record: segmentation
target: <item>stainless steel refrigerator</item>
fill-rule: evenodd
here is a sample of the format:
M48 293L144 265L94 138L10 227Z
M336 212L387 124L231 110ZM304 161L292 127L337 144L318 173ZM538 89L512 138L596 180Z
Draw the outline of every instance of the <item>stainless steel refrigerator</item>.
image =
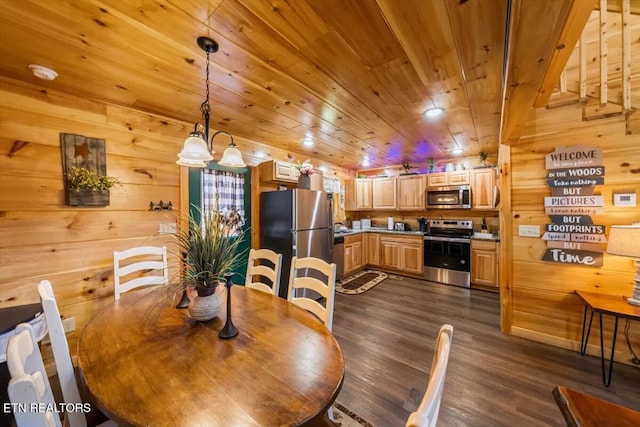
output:
M283 255L283 263L281 273L279 296L286 299L287 295L292 256L321 258L327 262L332 262L333 252L333 222L332 195L326 192L300 189L293 190L264 192L260 196L260 247L270 249Z

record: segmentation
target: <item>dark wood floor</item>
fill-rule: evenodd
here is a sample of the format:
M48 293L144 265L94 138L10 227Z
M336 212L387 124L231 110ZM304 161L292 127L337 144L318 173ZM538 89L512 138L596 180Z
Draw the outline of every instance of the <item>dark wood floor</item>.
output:
M449 323L454 327L453 340L439 420L439 426L564 426L564 421L552 395L553 386L563 385L640 411L640 368L615 363L611 387L607 389L602 385L600 359L570 351L502 334L499 329L499 303L497 294L392 276L366 293L358 295L336 294L333 332L342 348L346 365L345 381L337 401L378 427L403 426L410 412L416 409L425 391L432 359L436 334L442 324Z

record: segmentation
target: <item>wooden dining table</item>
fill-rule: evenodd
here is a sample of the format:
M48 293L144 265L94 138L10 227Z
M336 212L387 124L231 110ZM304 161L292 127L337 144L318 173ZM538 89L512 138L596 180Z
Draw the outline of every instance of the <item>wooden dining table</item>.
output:
M84 384L101 410L121 426L293 426L316 420L324 415L339 393L344 377L344 361L342 352L335 338L319 320L306 311L276 296L241 286L231 287L232 319L240 333L235 338L223 340L217 336L226 319L226 310L212 320L203 323L191 319L188 310L177 309L166 298L162 289L134 291L127 293L98 313L84 328L78 344L78 364ZM226 288L219 286L225 307Z

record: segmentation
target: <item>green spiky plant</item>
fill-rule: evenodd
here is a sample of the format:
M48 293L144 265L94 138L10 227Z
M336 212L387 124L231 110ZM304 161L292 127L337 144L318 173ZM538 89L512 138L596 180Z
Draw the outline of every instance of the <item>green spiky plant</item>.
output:
M183 256L186 261L180 283L180 289L184 285L198 290L213 289L222 281L225 273L231 272L238 267L243 255L238 249L245 237L245 231L241 227L243 220L237 211L222 212L217 209L205 212L198 208L197 209L202 221L196 221L191 215L175 236L177 241L177 249Z
M428 169L430 173L433 172L433 171L435 167L435 159L433 158L429 158L427 162L428 166L429 169Z
M484 152L485 151L480 151L479 156L480 160L484 165L486 162L488 157L488 153Z

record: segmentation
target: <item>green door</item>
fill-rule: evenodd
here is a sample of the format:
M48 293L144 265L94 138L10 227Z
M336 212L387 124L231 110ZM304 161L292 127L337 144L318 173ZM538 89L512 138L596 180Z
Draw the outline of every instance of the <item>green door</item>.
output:
M233 284L244 284L248 260L248 255L251 244L251 233L249 232L251 225L251 170L249 167L243 168L230 168L218 165L216 162L209 162L207 169L233 172L244 175L245 179L244 186L244 197L245 223L243 229L245 231L243 239L237 250L242 253L240 264L235 271L236 275L233 278ZM196 221L200 221L200 215L197 209L201 208L202 200L201 196L202 192L201 186L202 182L201 175L203 170L195 168L189 168L189 198L190 214Z

